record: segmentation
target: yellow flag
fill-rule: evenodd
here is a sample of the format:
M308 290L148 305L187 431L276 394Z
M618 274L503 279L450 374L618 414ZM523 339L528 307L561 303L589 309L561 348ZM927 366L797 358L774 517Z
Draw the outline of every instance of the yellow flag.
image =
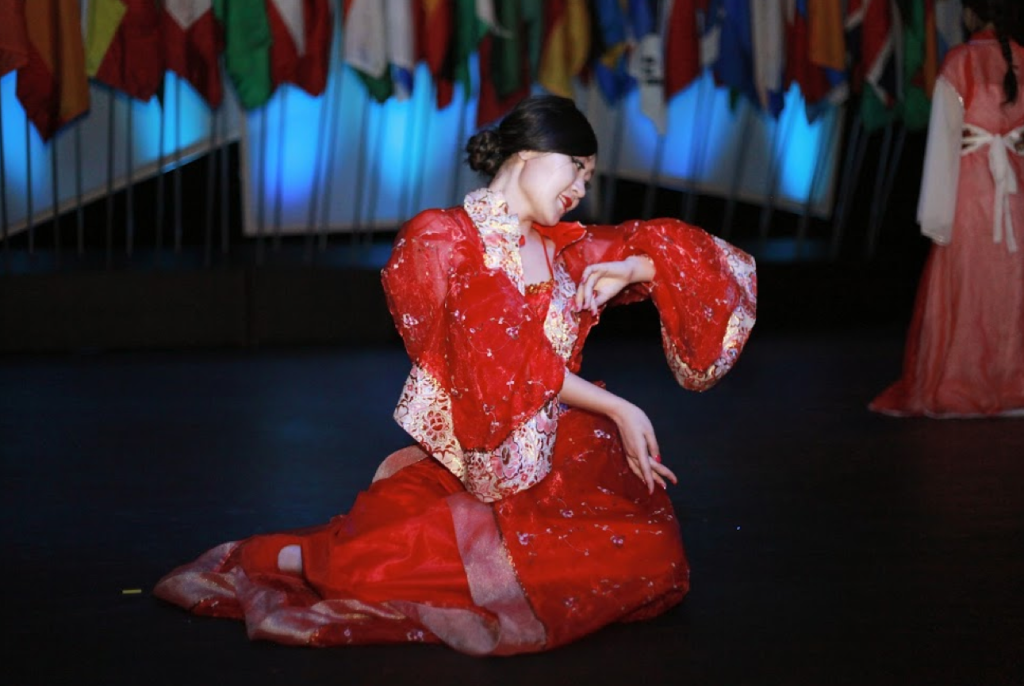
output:
M579 74L586 65L591 45L591 17L585 0L563 0L552 3L554 7L549 9L552 19L541 54L537 78L538 83L551 93L565 97L573 97L572 78Z

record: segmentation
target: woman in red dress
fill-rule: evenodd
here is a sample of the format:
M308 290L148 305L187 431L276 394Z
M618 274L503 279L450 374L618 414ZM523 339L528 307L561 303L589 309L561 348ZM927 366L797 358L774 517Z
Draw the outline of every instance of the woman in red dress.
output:
M943 63L934 91L918 213L922 233L934 241L922 276L906 343L902 376L869 404L871 410L897 416L974 417L1024 414L1024 188L1024 70L1024 48L1011 39L1009 13L1018 0L964 0L964 23L972 33L968 42L949 51Z
M694 227L669 218L602 228L560 221L585 196L598 147L593 130L570 99L542 95L524 100L494 129L478 132L467 145L470 166L491 179L488 186L468 195L462 207L422 212L403 226L382 276L389 306L413 364L394 416L417 443L386 458L350 511L320 526L225 543L165 576L156 586L155 595L200 614L244 619L251 638L314 646L438 640L469 654L510 654L552 649L614 622L649 618L679 603L688 590L689 572L674 511L665 488L677 478L661 460L656 436L645 413L628 401L578 376L583 342L606 305L651 298L660 312L663 345L671 369L682 386L698 391L711 387L734 364L754 324L756 289L754 262L748 255Z

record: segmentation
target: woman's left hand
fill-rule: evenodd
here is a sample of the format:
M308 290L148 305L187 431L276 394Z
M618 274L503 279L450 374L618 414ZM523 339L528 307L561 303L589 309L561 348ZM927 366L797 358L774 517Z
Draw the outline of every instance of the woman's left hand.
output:
M632 256L620 261L596 263L585 268L576 295L576 303L578 311L589 310L596 316L599 308L630 284L642 281L649 281L653 276L653 265L649 259L639 256Z

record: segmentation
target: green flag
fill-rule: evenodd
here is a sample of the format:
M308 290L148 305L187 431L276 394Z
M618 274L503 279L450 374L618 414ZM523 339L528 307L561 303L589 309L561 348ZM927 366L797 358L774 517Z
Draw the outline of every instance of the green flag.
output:
M534 81L538 73L543 45L544 31L544 7L543 0L520 0L521 10L521 17L524 27L526 46L530 62L530 71Z
M223 27L225 40L224 59L226 68L243 108L250 109L260 107L268 101L274 90L270 68L270 49L272 40L265 2L261 0L213 0L214 14Z
M924 89L918 76L924 66L926 55L925 45L927 38L927 31L924 0L912 0L899 5L904 12L903 59L903 81L906 85L902 100L899 104L900 114L907 128L912 131L920 131L927 128L930 115L929 95Z
M496 0L495 8L498 24L504 29L504 33L494 35L491 57L491 75L498 98L505 98L519 90L522 85L522 20L519 0Z
M354 68L354 70L366 88L369 95L378 103L385 103L394 93L394 86L392 78L390 76L390 69L386 71L384 76L378 77L371 76L360 70Z
M470 55L477 50L478 45L489 29L488 25L478 16L476 0L455 0L454 33L453 42L451 46L452 82L463 84L464 92L468 99L472 94L472 87L469 64Z

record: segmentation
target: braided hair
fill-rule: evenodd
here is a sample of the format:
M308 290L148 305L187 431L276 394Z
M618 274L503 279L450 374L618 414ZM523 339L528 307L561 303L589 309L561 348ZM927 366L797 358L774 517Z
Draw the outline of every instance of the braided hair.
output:
M1010 3L1020 0L963 0L963 7L973 10L983 22L993 24L1002 53L1007 64L1007 69L1003 81L1003 89L1006 96L1005 104L1015 103L1019 94L1019 86L1013 62L1010 42L1013 35L1018 28L1015 23L1017 16L1016 5Z

